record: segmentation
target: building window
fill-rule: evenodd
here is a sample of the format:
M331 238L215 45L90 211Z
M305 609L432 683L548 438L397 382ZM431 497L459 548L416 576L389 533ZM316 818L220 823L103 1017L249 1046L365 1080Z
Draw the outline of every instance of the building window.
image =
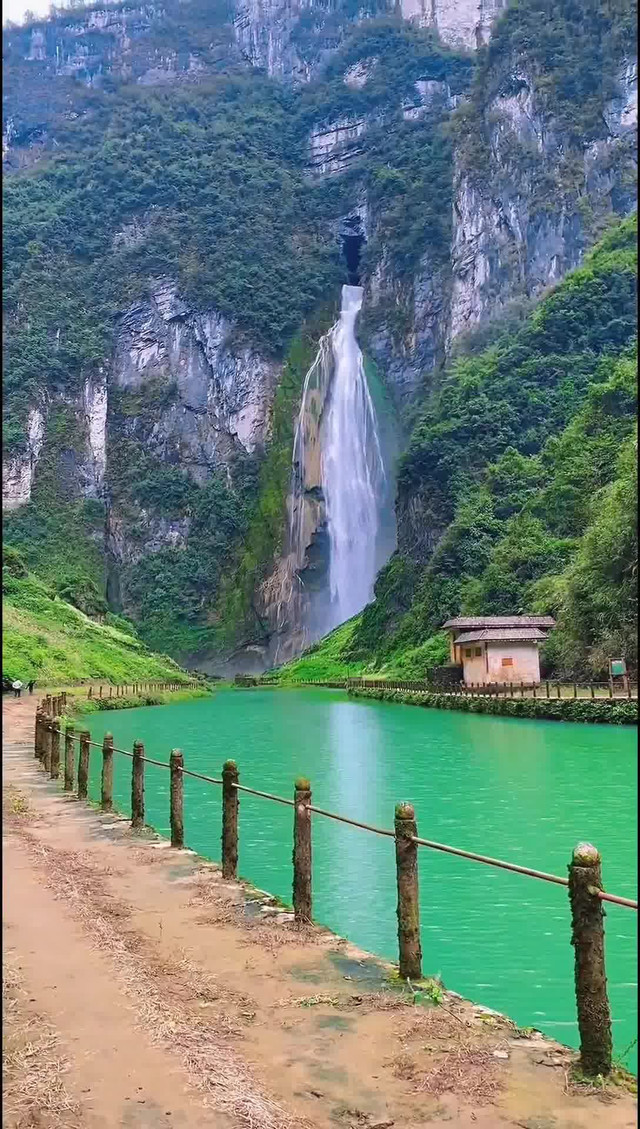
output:
M482 650L480 647L476 647L475 650L475 657L481 657L482 655Z
M513 659L510 657L506 657L501 659L501 664L504 668L505 667L513 666Z
M468 659L473 657L473 648L467 648L465 651L465 655Z

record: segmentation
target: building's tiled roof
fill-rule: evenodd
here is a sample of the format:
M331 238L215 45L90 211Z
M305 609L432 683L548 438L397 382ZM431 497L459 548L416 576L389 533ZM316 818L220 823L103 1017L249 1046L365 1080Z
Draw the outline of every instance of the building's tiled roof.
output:
M460 616L447 620L443 625L443 629L454 628L464 629L499 628L538 627L542 628L546 627L550 628L555 626L555 620L550 615L538 616L530 616L514 615L512 616Z
M455 641L455 645L479 642L498 641L535 641L547 639L546 633L535 627L510 628L495 628L466 632L457 637Z

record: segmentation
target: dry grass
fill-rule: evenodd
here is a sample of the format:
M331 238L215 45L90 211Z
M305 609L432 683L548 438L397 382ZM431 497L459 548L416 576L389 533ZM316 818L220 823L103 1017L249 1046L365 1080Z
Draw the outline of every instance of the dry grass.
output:
M66 1088L65 1077L69 1065L61 1051L57 1033L41 1017L28 1009L28 998L19 973L9 953L5 950L3 964L3 1129L51 1129L79 1129L82 1123L80 1107Z
M122 908L98 893L101 884L98 868L89 866L79 854L57 851L39 844L25 830L24 837L31 850L36 852L48 883L67 902L97 949L105 952L112 961L117 978L123 989L135 1002L138 1017L151 1039L180 1057L194 1086L204 1094L205 1104L234 1117L248 1129L307 1129L307 1123L291 1115L261 1090L246 1064L226 1043L230 1034L241 1034L237 1022L224 1013L209 1018L198 1003L219 999L221 989L215 978L207 977L184 957L169 964L158 959L150 949L150 943L130 929L122 930ZM247 1017L251 1017L250 1002L235 992L235 999L243 1004Z
M500 1079L496 1077L496 1061L488 1051L464 1045L448 1050L442 1061L429 1068L428 1072L421 1073L415 1089L415 1093L427 1093L434 1097L439 1097L449 1092L477 1106L493 1103L502 1087Z
M30 817L36 815L30 807L26 796L18 789L12 785L6 785L3 789L2 806L4 818L19 817Z

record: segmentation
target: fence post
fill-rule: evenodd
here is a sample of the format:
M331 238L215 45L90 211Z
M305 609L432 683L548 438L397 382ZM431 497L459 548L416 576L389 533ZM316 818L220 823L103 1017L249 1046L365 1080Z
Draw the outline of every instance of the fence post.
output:
M60 753L60 724L58 719L54 718L52 722L51 739L50 766L50 779L56 779L59 777Z
M183 811L183 779L182 770L184 763L183 754L179 749L173 749L170 755L170 810L171 846L177 848L183 848L184 844Z
M222 775L222 878L227 879L236 879L237 875L238 849L238 824L239 794L235 786L239 781L238 769L235 761L228 760L223 764Z
M294 796L293 900L295 922L299 924L312 922L312 850L311 813L308 808L311 803L311 791L309 779L299 778L295 781Z
M103 738L102 755L103 759L102 764L101 793L101 809L104 811L111 811L113 806L113 737L110 733L106 733Z
M65 731L65 748L64 771L64 792L73 792L74 780L74 739L75 733L74 726L67 724Z
M141 830L144 826L144 746L142 742L135 740L133 746L131 797L131 830Z
M574 682L573 687L573 695L574 699L576 699L578 695L577 694L577 684L578 683Z
M52 725L52 719L46 715L44 723L43 756L42 761L45 772L49 774L51 765Z
M44 718L43 711L39 705L36 710L35 721L34 746L34 755L36 759L41 759L43 746L43 724Z
M559 682L557 682L557 698L560 699L561 697L561 687Z
M89 766L90 754L90 732L85 730L80 733L80 742L78 768L77 783L77 789L78 799L87 799L88 791Z
M590 1076L606 1075L611 1071L612 1057L611 1018L607 994L604 952L604 910L600 900L593 891L602 889L601 857L597 849L589 843L580 843L575 847L569 869L569 891L572 919L572 942L575 952L575 984L580 1042L580 1063L584 1073Z
M411 840L417 833L414 807L407 803L398 803L395 809L395 833L397 888L398 897L397 908L399 956L399 972L402 979L421 979L422 974L419 912L417 844Z
M590 694L592 701L595 697L595 693L593 684L590 684Z
M550 695L550 690L549 681L546 681L546 698L549 699Z

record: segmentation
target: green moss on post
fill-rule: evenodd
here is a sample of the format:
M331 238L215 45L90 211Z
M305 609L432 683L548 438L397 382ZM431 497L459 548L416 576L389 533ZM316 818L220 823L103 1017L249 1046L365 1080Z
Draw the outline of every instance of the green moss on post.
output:
M297 924L307 924L312 922L312 848L311 815L309 808L311 801L310 782L305 778L300 778L295 782L294 799L294 836L293 859L293 895L294 917Z
M174 748L170 755L170 812L171 846L180 849L184 846L183 800L183 771L184 763L182 751Z
M75 730L73 725L67 724L65 731L65 747L64 770L64 792L73 792L74 782L74 748Z
M35 727L34 750L35 758L42 762L44 757L44 751L46 736L45 728L46 722L46 716L43 709L40 705L36 710Z
M222 875L224 879L236 879L237 875L238 851L238 830L239 794L236 786L240 780L236 762L231 759L224 763L222 771Z
M103 738L102 755L103 759L102 766L101 793L101 809L107 812L111 811L113 807L113 738L112 734L106 733Z
M144 746L142 742L135 740L133 746L131 797L131 830L141 830L144 826Z
M86 799L88 794L89 765L90 761L90 732L85 730L80 733L79 752L77 783L77 789L78 799Z
M50 779L56 779L59 777L60 759L60 722L55 716L51 723L50 764Z
M569 891L572 919L572 943L575 953L575 984L580 1044L580 1064L584 1075L593 1076L610 1074L612 1063L612 1044L611 1019L606 984L604 945L604 913L602 902L593 891L602 889L601 857L596 848L588 843L579 843L574 850L569 869Z
M422 975L420 932L417 851L417 844L411 840L417 836L417 827L413 805L406 803L398 803L395 810L395 835L398 902L397 907L399 954L399 972L402 979L420 979Z

